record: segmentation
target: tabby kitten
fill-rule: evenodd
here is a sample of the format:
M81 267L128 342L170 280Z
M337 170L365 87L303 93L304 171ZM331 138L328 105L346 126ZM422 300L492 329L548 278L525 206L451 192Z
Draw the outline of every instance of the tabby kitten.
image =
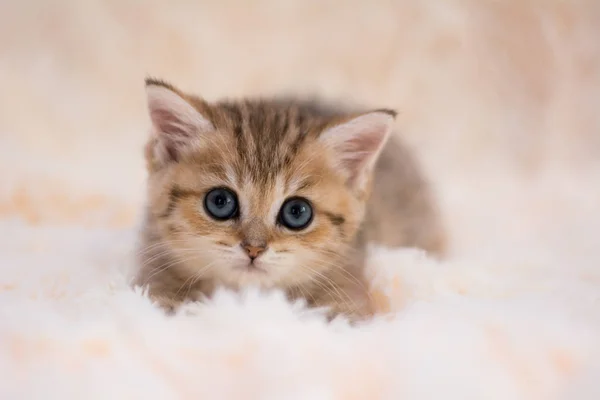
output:
M416 247L440 255L444 247L444 236L429 190L410 154L391 134L395 116L395 111L384 109L361 112L337 109L327 105L291 99L252 99L211 103L181 91L163 81L146 79L146 92L152 131L145 153L148 172L146 214L141 236L136 285L147 286L150 296L160 305L171 310L187 300L199 300L220 286L236 289L251 286L282 289L291 298L303 297L310 305L329 308L331 316L341 313L354 320L370 316L374 311L364 272L366 242L390 246Z

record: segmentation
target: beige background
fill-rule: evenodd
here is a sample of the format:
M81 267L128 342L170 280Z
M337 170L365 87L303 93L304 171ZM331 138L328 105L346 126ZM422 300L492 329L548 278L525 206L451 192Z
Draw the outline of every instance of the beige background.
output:
M143 85L145 75L159 76L208 98L288 92L349 99L369 105L392 107L400 111L398 130L417 151L437 191L450 229L454 253L463 257L497 257L565 265L572 263L597 264L600 242L596 233L600 220L600 1L449 0L445 1L207 1L38 1L0 1L0 218L21 217L33 225L72 223L88 226L132 226L143 198L144 175L141 149L147 130Z

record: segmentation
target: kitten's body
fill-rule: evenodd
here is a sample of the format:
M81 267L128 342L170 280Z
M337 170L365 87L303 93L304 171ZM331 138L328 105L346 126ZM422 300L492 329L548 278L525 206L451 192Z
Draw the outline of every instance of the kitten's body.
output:
M418 247L438 256L444 251L444 234L428 187L409 152L389 130L390 111L382 110L362 114L317 103L289 100L250 100L209 104L161 82L149 81L151 114L155 133L147 148L149 175L147 213L141 236L140 265L135 284L149 285L150 295L163 306L172 308L189 299L197 300L221 286L238 289L247 285L281 288L291 297L304 297L310 305L330 307L333 314L343 313L354 319L371 315L373 309L364 275L365 247L370 242L397 247ZM198 206L209 189L222 186L232 188L239 198L240 216L227 221L214 221ZM314 221L303 231L292 231L278 225L278 211L285 199L296 196L309 199L314 209ZM260 271L256 271L239 246L246 241L262 245L266 252L256 263ZM352 140L341 141L345 134ZM187 108L178 98L192 106Z

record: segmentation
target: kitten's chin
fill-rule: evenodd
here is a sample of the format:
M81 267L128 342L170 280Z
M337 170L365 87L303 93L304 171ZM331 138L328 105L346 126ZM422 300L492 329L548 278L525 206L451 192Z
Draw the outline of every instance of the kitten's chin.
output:
M234 277L235 284L240 288L248 287L251 286L263 288L271 288L277 285L268 272L263 270L259 270L255 268L248 268L244 269L240 268L233 273Z
M266 289L279 288L283 289L300 284L313 279L312 274L308 273L311 269L304 268L297 264L298 260L298 255L283 257L274 257L268 253L251 262L247 256L239 254L239 256L231 257L226 261L220 262L218 267L212 270L213 278L220 283L228 287L236 289L242 289L249 286L257 287Z
M222 265L215 272L214 278L225 286L237 289L243 288L247 286L256 286L266 288L274 286L275 284L272 274L269 270L268 264L257 260L253 263L246 257L232 260Z

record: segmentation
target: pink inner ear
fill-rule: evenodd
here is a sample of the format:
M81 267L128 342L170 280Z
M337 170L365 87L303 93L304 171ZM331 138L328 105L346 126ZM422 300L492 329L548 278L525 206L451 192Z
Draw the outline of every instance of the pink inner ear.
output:
M198 139L201 134L214 129L212 123L207 119L183 97L169 88L161 86L148 86L147 91L149 112L157 140L155 152L163 161L176 160L180 157L182 152L198 145Z
M349 185L362 185L365 177L370 171L387 139L393 123L394 115L386 112L374 111L357 117L351 120L328 129L322 133L320 139L325 145L333 150L334 161L343 171L347 177Z
M368 130L360 132L359 134L355 135L345 142L344 156L343 158L344 166L349 169L354 173L358 173L371 158L378 152L386 133L383 127L369 127Z
M171 110L163 108L152 108L150 112L151 118L159 137L159 142L162 147L162 152L169 160L178 161L180 149L192 137L194 130L193 126L183 121Z
M194 127L180 118L171 110L160 108L152 108L150 114L154 125L160 133L170 136L170 140L178 140L178 138L184 139L190 137L194 131Z
M168 88L160 86L149 86L147 90L149 112L152 121L159 134L164 134L169 136L176 141L178 137L187 138L201 131L212 129L212 124L207 120L185 99L175 92Z
M381 149L385 143L386 139L391 127L391 122L393 119L390 115L382 113L371 113L357 118L346 125L339 134L338 140L342 140L340 147L343 165L349 170L351 177L355 177L361 174L365 168L368 168L377 158Z

